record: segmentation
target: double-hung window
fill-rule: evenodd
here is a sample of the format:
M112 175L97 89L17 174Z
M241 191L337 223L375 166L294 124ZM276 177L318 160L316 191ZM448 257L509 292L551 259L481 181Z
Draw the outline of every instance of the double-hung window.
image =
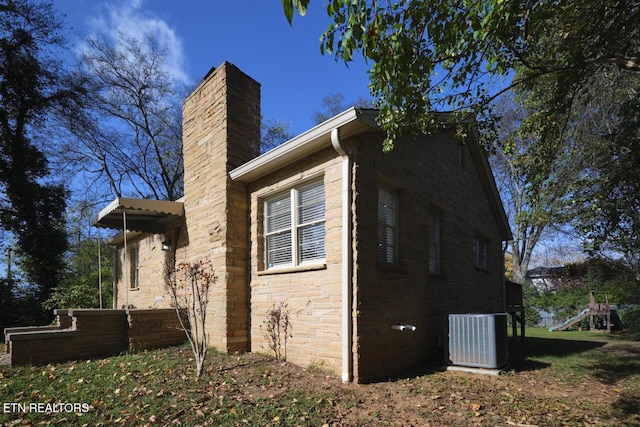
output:
M130 289L139 289L139 249L137 245L129 249L129 254L130 280Z
M429 273L432 274L437 275L441 273L440 263L441 243L441 236L440 229L441 225L440 216L439 214L429 216L429 246L428 250L429 254Z
M309 184L293 188L287 192L265 200L264 205L264 228L266 260L265 264L267 268L302 265L301 264L323 261L325 257L325 226L324 221L325 207L324 186L322 181L317 181Z
M475 240L475 264L477 268L485 269L486 270L488 266L488 241L476 235Z
M396 264L398 257L398 197L396 193L383 188L379 188L378 195L378 246L377 259L379 263L386 264Z

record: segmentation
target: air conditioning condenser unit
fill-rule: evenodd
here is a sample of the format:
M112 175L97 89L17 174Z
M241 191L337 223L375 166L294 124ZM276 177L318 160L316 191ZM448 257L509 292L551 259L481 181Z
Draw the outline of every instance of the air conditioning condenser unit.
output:
M449 331L448 335L449 341L449 363L455 366L495 369L501 368L508 363L507 328L507 317L505 313L494 313L492 314L449 314Z

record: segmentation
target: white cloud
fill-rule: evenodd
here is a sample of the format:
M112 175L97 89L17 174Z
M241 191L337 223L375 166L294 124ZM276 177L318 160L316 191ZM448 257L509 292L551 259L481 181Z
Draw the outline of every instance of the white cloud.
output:
M129 37L133 37L139 40L143 40L149 35L153 36L160 46L167 50L166 62L167 70L176 80L189 84L190 80L185 70L185 59L182 41L173 28L165 21L154 16L145 9L143 0L126 0L115 3L106 3L106 13L102 16L92 20L91 27L95 33L103 33L110 37L114 42L118 40L119 34L124 34Z

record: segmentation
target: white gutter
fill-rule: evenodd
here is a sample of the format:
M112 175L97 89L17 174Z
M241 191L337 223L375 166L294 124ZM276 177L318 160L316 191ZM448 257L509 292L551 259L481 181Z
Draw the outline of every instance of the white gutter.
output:
M353 262L351 241L352 237L351 204L351 186L352 182L351 169L351 160L348 153L341 144L339 137L339 132L338 128L334 128L331 132L331 142L335 150L342 157L342 279L342 373L342 381L346 383L353 381L353 365L352 342L353 331L352 310L352 271Z
M342 158L342 263L343 267L341 275L342 293L342 382L353 382L353 331L352 304L353 297L352 282L353 271L351 206L352 200L351 190L352 178L351 172L352 166L351 158L340 142L340 138L347 138L355 134L377 129L376 119L379 110L350 108L300 135L267 152L229 172L230 178L235 181L249 183L254 181L322 149L332 146Z
M126 308L129 309L129 299L130 279L131 281L130 274L125 274L125 269L127 268L131 271L131 267L127 265L128 255L126 234L127 228L126 209L123 209L122 213L123 221L123 235L125 236L124 241L124 258L122 272L124 285L126 289ZM126 282L128 277L128 283Z
M357 109L352 107L292 139L231 171L229 175L232 180L243 182L251 182L257 179L305 157L326 147L330 147L329 134L338 127L341 131L341 137L344 138L367 129L376 128L375 120L379 110L367 109Z

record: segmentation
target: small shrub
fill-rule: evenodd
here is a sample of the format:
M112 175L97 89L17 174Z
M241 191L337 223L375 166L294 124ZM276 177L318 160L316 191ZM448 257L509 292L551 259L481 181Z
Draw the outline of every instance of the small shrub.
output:
M640 307L630 307L619 309L619 313L623 328L626 330L640 331Z
M167 286L182 329L185 333L193 353L196 365L196 378L201 378L208 349L208 337L206 326L207 307L209 302L209 291L216 282L216 276L211 262L207 260L193 263L180 263L172 270L168 268L168 275L169 279Z
M328 376L333 374L333 373L330 368L326 366L324 361L319 361L321 362L312 362L312 363L308 365L307 370L310 372L318 374L326 375Z
M277 305L274 304L272 308L267 311L267 317L264 323L266 330L265 336L267 340L269 348L274 354L275 359L279 361L286 361L287 355L287 340L292 337L291 329L292 327L286 302L281 302Z

